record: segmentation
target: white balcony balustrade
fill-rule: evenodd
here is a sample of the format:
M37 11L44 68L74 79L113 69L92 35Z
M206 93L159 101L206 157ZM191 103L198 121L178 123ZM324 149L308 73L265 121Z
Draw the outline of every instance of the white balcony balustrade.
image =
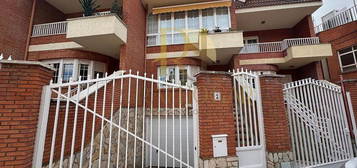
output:
M311 37L309 38L300 38L286 39L282 41L276 42L257 43L251 44L245 44L240 53L241 54L257 53L276 52L281 52L292 46L312 45L319 44L320 44L320 41L318 37Z
M64 22L58 22L42 24L35 25L33 26L32 37L37 37L46 36L55 35L66 34L67 30L67 21L62 21Z
M324 31L340 26L357 20L357 6L354 6L350 8L342 12L341 12L335 16L323 22L315 27L315 33L323 32Z

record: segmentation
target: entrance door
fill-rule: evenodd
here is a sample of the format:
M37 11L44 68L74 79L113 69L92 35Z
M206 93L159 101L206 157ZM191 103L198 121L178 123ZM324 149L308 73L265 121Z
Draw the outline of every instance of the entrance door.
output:
M236 118L237 133L238 147L236 148L237 154L239 158L239 166L242 168L265 168L266 166L265 144L264 133L264 125L263 120L261 100L260 93L260 87L258 75L254 73L244 72L236 72L233 74L234 80L234 94L235 98L234 101L235 107L234 114Z

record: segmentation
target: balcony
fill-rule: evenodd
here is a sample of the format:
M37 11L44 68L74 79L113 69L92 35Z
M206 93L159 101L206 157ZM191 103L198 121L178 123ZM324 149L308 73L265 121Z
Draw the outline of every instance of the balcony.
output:
M323 32L324 31L346 24L356 21L357 21L357 6L354 6L344 11L339 13L332 17L326 20L323 20L323 22L315 27L315 33Z
M245 45L241 51L239 56L243 56L248 59L244 59L240 60L240 65L270 64L277 65L281 69L295 69L313 62L322 60L322 59L333 55L332 52L331 44L321 44L318 37L312 37L310 38L304 38L286 39L282 41L278 42L261 43ZM269 55L273 55L268 53L280 53L280 55L272 58L265 57L263 56ZM260 54L263 58L256 59ZM249 59L249 57L254 57L254 59Z
M127 40L127 29L125 25L117 15L106 12L101 12L101 14L94 16L75 18L62 22L51 23L38 25L34 25L33 30L32 37L39 37L57 35L65 35L68 40L72 41L71 44L69 47L67 42L66 44L67 48L54 48L57 49L70 49L71 46L76 46L76 49L80 49L94 52L110 56L116 58L118 57L121 44L125 44Z
M169 6L180 5L187 4L198 3L205 2L209 2L213 0L143 0L144 5L148 5L149 9L158 7Z
M239 54L240 50L244 47L243 40L243 33L240 31L233 31L231 32L209 33L200 33L198 47L200 52L200 56L202 60L203 60L209 64L217 64L224 65L228 64L234 54Z
M250 7L238 8L235 12L237 16L238 28L239 30L250 31L270 30L275 29L279 29L292 28L304 18L309 15L310 15L320 7L322 6L322 1L315 0L317 1L304 2L298 3L294 3L294 1L281 1L281 3L286 2L287 4L276 5L270 6Z

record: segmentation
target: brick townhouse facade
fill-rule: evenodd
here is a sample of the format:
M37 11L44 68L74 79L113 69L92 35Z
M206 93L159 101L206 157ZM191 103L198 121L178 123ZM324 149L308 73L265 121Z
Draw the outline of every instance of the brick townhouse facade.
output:
M324 64L323 69L325 78L330 81L336 83L340 85L343 84L346 90L346 91L350 92L352 101L355 102L357 93L356 92L356 79L357 75L355 65L356 61L355 61L357 46L357 24L355 10L356 12L356 5L336 15L330 19L324 22L320 25L316 27L317 35L322 42L331 43L333 56L328 58L322 62ZM357 108L354 103L352 108L355 113ZM335 21L339 19L343 19L338 23Z
M289 126L291 117L286 114L289 109L286 97L288 87L284 84L309 78L320 80L327 79L334 83L341 84L339 75L343 75L345 88L351 93L353 105L357 105L356 74L351 65L344 65L339 58L344 51L357 55L356 21L328 30L316 34L311 15L324 4L319 0L299 0L295 1L273 0L183 0L179 1L151 0L97 0L98 8L90 16L86 16L79 2L71 0L6 0L0 7L0 16L7 16L0 20L0 50L6 60L11 54L15 62L7 61L0 62L0 95L7 96L0 98L0 121L0 132L5 129L11 131L0 135L0 158L0 167L30 167L37 159L23 156L37 151L35 146L36 128L38 114L27 105L20 103L17 109L17 101L26 101L21 98L27 90L36 94L31 99L35 109L42 109L40 97L42 86L47 86L51 77L52 88L49 92L62 92L68 92L67 103L55 95L51 95L48 105L48 125L43 143L44 148L41 157L41 166L54 162L55 167L61 165L64 156L65 164L69 164L72 150L76 155L81 151L80 137L84 133L82 143L89 145L94 134L99 135L104 128L100 118L91 117L85 118L86 109L75 110L80 103L106 111L121 109L121 104L127 104L128 118L132 107L151 105L151 109L158 109L155 115L160 129L160 108L172 107L171 115L181 115L181 104L192 111L185 113L195 120L194 113L198 108L197 131L192 131L199 145L193 144L199 158L198 167L236 167L240 166L275 167L293 166L292 162L301 159L294 145L303 142L293 142L296 135ZM71 83L106 77L109 81L86 97L88 102L71 100ZM245 110L256 111L260 108L262 120L252 122L260 113L254 113L251 125L247 126L240 123L246 116L232 113L238 109L237 101L242 101L248 99L243 105ZM259 130L251 131L251 137L247 137L247 141L256 139L256 146L251 149L246 147L239 136L248 132L243 130L258 123L265 125ZM30 118L23 118L28 124L29 133L23 133L19 123L7 121L22 117L11 114L16 111L34 113ZM226 137L226 154L222 157L216 157L215 145L212 139ZM141 76L136 78L130 76L116 83L116 74L120 69L134 74L138 71ZM56 115L62 120L58 122L58 127L78 128L78 132L70 130L67 137L62 137L63 128L55 132ZM241 150L258 150L257 163L250 162L255 159L243 156ZM145 162L146 166L154 164L161 167L160 154L168 151L167 146L164 152L157 148L156 154L145 154L158 159L157 163ZM144 124L141 128L143 136L134 138L134 148L144 155L144 149L136 149L136 140L144 141ZM28 74L38 78L32 79L26 78L26 74L21 74L23 67L40 75ZM138 83L142 76L148 81L156 79L158 83ZM82 89L89 93L95 82L90 82ZM73 140L74 145L72 149L60 143ZM107 118L106 122L115 118L107 113L101 118ZM191 99L181 98L183 89ZM24 137L31 137L32 142L21 142ZM128 98L123 100L119 96L127 91ZM93 121L93 125L84 127L87 120ZM244 78L239 76L247 75L247 83L240 83ZM185 163L180 155L178 167ZM75 122L66 123L66 118L75 119ZM195 165L187 158L187 167ZM79 95L81 85L73 91ZM252 93L260 89L260 93L254 97ZM141 109L144 116L149 117L148 112ZM150 90L152 98L144 97ZM231 70L246 69L247 71L233 71L233 78ZM175 160L175 145L173 142L173 156ZM18 90L12 88L12 84L19 86ZM193 106L197 94L197 107ZM153 97L158 97L159 101L152 101ZM189 85L195 88L188 92ZM110 157L110 148L105 155ZM309 164L318 164L308 159ZM20 134L9 137L9 133ZM77 157L74 164L80 164ZM160 145L160 137L155 141ZM318 163L328 163L327 159ZM130 88L137 88L136 93ZM10 81L16 78L17 83ZM97 102L105 103L97 106ZM253 156L247 152L245 156ZM27 143L32 144L26 149ZM300 162L301 166L308 163ZM54 155L50 149L55 149ZM37 87L31 88L32 83ZM119 144L121 138L118 134Z

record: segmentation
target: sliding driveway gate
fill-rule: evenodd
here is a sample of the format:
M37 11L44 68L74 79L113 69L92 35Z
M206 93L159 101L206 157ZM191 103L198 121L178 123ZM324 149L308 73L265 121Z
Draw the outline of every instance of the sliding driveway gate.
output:
M197 119L196 114L196 100L192 99L195 91L194 87L178 85L173 82L162 81L149 77L117 72L112 75L97 79L59 84L53 84L44 87L42 99L41 109L33 166L38 168L43 167L142 167L195 167L197 163L197 155L195 149L197 136L195 127Z
M284 84L284 93L289 119L293 153L294 155L295 167L304 167L327 166L333 167L337 164L352 158L353 154L351 141L344 103L341 91L341 87L326 81L322 81L310 79L306 79L290 83Z

